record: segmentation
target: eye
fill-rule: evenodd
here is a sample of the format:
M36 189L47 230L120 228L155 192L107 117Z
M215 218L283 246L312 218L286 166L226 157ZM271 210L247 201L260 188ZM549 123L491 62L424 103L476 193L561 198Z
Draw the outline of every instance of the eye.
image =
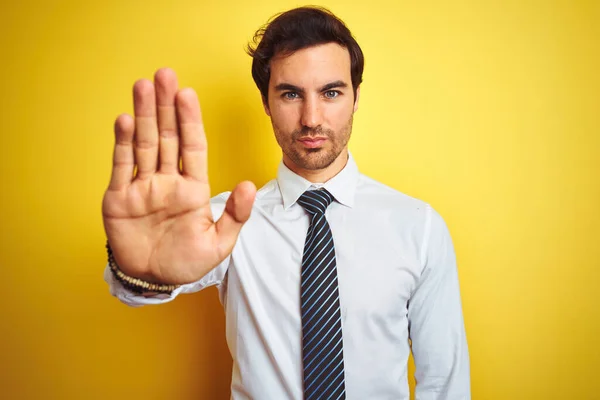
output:
M336 90L329 90L324 93L325 97L329 99L333 99L339 96L340 94L340 92Z
M284 99L291 100L295 99L299 97L299 94L296 92L286 92L282 94L282 96Z

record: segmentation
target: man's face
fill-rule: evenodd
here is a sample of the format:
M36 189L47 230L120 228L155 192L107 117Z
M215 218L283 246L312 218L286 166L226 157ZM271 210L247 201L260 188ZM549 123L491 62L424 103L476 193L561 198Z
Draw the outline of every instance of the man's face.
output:
M355 101L352 86L350 68L350 56L347 49L335 43L329 43L299 50L286 57L274 57L271 61L270 68L271 72L269 85L268 102L265 106L265 110L271 119L276 139L283 152L284 162L293 169L321 170L333 163L343 151L347 150L347 145L351 134L353 114L357 109L359 90Z

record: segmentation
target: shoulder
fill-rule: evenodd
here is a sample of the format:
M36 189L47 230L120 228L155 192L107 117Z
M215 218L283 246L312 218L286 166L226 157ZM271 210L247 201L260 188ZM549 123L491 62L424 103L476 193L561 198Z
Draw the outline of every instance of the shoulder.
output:
M225 209L226 205L228 199L231 194L231 190L226 192L223 192L211 198L210 201L211 210L213 214L213 218L215 221L218 220L223 213Z
M432 230L447 230L445 222L441 215L427 202L421 199L411 196L360 173L359 177L356 195L356 205L361 208L366 208L371 212L377 214L396 225L400 225L415 230L424 236L428 236Z
M413 197L360 173L357 185L356 200L358 206L366 206L374 210L379 210L384 212L406 214L424 217L431 207L428 203L420 199Z
M263 207L271 203L277 204L277 202L281 200L277 190L277 181L273 179L257 190L256 199L255 197L254 207ZM227 192L222 192L211 198L210 203L214 219L217 220L224 211L227 201L231 195L231 191L225 191Z
M413 197L366 176L361 174L359 179L355 204L363 209L368 209L370 215L376 215L381 222L387 226L391 226L392 231L402 236L407 235L417 243L423 252L432 247L438 247L440 242L449 243L450 238L448 228L444 219L430 204L420 199Z

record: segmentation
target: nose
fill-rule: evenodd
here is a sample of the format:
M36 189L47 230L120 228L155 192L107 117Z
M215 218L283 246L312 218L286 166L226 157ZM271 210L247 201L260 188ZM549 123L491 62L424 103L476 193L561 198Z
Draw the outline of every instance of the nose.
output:
M301 122L303 126L314 129L322 124L322 111L319 104L318 100L307 96L303 103Z

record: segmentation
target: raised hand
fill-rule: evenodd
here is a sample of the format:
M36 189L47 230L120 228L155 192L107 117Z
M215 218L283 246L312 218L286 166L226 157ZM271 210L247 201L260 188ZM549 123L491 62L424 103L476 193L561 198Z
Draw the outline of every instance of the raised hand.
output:
M133 90L135 119L125 113L115 120L115 141L112 176L103 199L102 209L105 230L117 264L125 274L152 282L168 284L181 284L197 281L231 253L242 226L249 218L256 192L254 184L248 181L238 184L229 197L224 213L215 224L210 207L211 196L207 168L207 144L197 95L191 88L178 90L177 77L171 69L161 69L155 73L154 81L140 80L135 83Z

